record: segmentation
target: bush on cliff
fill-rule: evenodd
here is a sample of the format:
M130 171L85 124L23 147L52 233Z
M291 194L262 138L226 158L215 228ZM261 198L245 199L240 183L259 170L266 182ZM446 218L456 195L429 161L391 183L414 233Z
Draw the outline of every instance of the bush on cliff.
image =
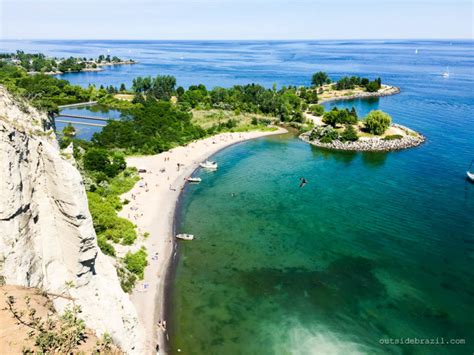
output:
M147 251L143 248L134 253L128 252L124 258L124 262L127 269L134 274L137 275L141 281L144 277L144 270L147 265Z
M134 224L128 220L117 216L116 209L116 203L114 197L105 197L96 192L88 192L89 209L93 219L93 225L99 239L102 238L101 244L107 248L107 250L102 250L112 256L111 248L105 245L106 241L128 245L132 244L136 240L137 236Z

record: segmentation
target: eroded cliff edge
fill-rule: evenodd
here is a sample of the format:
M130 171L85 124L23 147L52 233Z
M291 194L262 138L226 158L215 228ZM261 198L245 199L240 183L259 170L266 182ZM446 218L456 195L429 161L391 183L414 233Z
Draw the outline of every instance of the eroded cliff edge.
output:
M88 327L96 331L99 336L105 332L111 335L115 343L128 353L143 354L144 333L134 308L127 294L122 291L114 266L98 247L82 178L72 158L61 155L49 118L23 102L18 102L0 85L0 274L8 284L39 288L54 294L71 296L82 309L81 317L85 320ZM61 312L72 302L59 296L54 302L56 309Z

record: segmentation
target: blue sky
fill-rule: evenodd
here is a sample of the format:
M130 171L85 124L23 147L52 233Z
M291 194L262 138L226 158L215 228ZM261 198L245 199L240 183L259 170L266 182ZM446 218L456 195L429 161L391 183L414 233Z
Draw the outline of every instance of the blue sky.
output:
M473 19L474 13L472 0L285 0L86 0L0 0L0 38L7 39L359 39L452 38L473 38Z

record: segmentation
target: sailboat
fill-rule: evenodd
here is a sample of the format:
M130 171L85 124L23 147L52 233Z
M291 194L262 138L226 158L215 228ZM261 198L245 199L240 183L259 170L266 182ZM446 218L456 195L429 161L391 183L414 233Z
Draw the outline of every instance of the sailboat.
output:
M470 182L474 182L474 172L471 172L471 170L474 160L472 160L470 165L466 173L467 174L467 178Z
M415 49L415 54L418 54L418 49Z
M447 67L445 72L443 72L442 76L446 78L448 78L450 76L449 67Z

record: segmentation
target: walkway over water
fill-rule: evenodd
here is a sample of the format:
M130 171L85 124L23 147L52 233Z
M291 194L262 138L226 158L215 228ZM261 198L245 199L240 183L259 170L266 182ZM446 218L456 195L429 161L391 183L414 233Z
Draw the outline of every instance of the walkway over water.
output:
M105 124L95 123L83 122L77 121L65 120L57 119L55 120L56 122L65 123L76 124L90 126L100 127L104 127L106 126Z
M98 121L108 121L113 120L113 119L105 117L98 117L88 116L69 114L65 114L59 113L61 114L56 115L56 117L79 118L80 119Z
M88 101L90 102L75 103L73 104L63 105L57 106L60 108L58 109L69 108L73 108L78 107L89 106L96 105L97 103L97 101Z

